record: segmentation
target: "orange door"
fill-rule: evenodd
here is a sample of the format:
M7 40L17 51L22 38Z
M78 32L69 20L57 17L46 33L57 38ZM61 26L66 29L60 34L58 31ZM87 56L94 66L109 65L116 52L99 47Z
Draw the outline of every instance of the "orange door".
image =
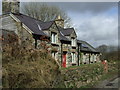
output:
M62 65L64 67L66 67L66 54L63 54L63 58Z

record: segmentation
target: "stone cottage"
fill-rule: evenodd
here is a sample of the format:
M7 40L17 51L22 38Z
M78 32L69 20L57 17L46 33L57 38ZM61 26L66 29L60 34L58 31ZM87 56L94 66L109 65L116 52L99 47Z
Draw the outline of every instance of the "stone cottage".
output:
M99 58L100 52L96 51L91 45L84 41L78 40L77 39L77 35L74 29L75 28L64 28L64 21L59 15L54 21L44 22L23 14L19 12L19 4L18 0L11 2L7 2L3 4L8 4L9 8L8 6L9 9L4 9L7 7L3 7L3 13L0 17L0 18L2 21L2 27L0 28L3 32L7 30L7 31L11 31L15 32L18 36L19 38L19 42L22 46L23 42L25 42L30 45L37 49L46 49L48 50L50 55L57 61L60 66L65 67L73 66L73 65L88 64L93 63L99 61Z
M80 56L79 56L80 59L77 60L79 61L79 64L91 64L91 63L95 63L100 61L100 56L101 55L100 52L97 51L94 47L89 44L89 43L87 43L86 41L82 41L82 40L77 40L78 47L79 49L78 50L79 51L79 54ZM80 60L80 61L79 60Z

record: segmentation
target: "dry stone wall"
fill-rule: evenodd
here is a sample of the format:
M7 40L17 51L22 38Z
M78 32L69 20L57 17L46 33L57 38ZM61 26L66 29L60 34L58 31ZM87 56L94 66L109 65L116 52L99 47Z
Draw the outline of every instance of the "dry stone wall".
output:
M64 69L62 70L60 76L59 74L59 78L54 85L55 85L55 87L71 88L79 88L88 84L96 81L102 76L103 72L103 67L101 63L97 63L99 64L88 65L80 66L82 67L70 68Z

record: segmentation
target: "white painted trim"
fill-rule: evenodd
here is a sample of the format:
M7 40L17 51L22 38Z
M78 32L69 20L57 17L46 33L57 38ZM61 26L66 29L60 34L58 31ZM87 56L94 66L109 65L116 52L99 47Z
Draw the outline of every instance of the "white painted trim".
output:
M11 13L10 16L17 22L18 22L22 23L23 28L27 29L25 30L28 31L28 33L32 34L33 33L30 29L17 18Z
M71 54L72 58L72 63L76 63L76 55L73 51Z
M71 46L77 47L76 46L76 38L71 38Z
M10 15L15 21L20 22L22 22L11 13Z
M22 23L23 28L25 28L31 35L33 33L26 25Z
M57 34L51 33L51 43L56 44L58 43L58 38Z

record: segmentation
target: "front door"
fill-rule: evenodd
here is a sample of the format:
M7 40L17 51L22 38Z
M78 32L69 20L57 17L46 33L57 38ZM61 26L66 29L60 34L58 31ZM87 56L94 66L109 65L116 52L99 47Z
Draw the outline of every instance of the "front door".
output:
M64 52L63 57L62 66L65 67L66 67L66 54Z

